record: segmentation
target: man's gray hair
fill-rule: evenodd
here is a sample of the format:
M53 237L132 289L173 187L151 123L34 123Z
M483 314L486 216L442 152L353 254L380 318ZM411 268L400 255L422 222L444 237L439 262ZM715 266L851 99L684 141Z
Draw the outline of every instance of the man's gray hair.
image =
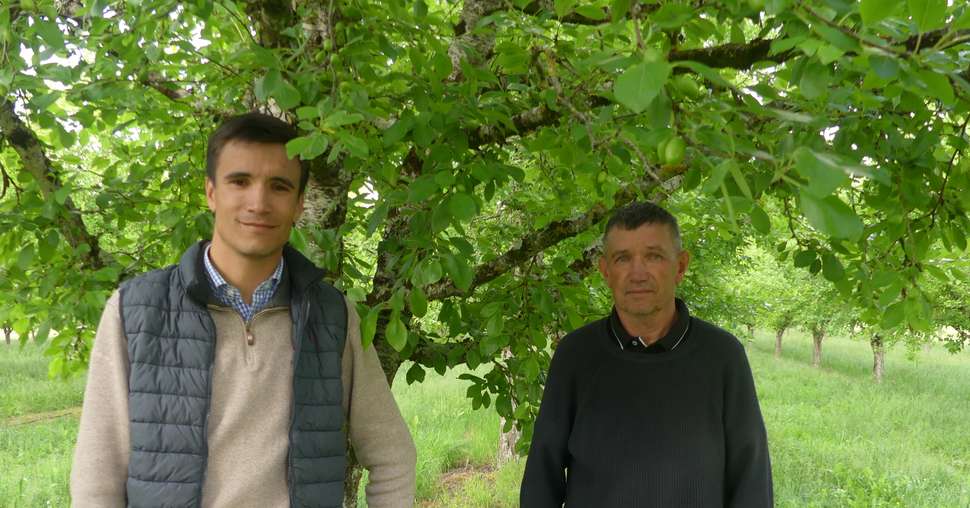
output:
M651 202L634 202L617 210L607 222L602 240L605 248L607 236L611 230L618 228L626 230L634 230L645 224L663 224L667 225L671 234L676 252L681 252L682 246L679 226L676 218L665 209Z

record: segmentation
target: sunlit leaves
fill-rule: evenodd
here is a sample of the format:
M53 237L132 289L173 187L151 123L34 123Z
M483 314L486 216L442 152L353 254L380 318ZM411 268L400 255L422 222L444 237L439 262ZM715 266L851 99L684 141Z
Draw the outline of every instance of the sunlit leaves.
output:
M823 198L819 198L807 192L802 191L800 195L801 210L812 226L822 233L831 237L855 240L862 234L863 226L862 222L852 209L836 196L830 196Z
M614 88L614 96L618 102L636 113L644 111L647 107L658 95L670 74L670 67L666 62L660 61L637 63L624 71L617 79Z

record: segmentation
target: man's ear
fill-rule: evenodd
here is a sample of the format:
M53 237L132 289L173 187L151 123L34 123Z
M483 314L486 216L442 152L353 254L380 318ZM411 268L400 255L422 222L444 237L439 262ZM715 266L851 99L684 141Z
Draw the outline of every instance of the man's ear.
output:
M604 279L604 280L608 279L606 254L605 251L600 257L598 263L598 267L599 271Z
M214 199L215 183L208 177L206 177L205 182L205 191L207 204L211 212L215 212L215 197Z
M680 283L684 277L690 262L690 255L688 251L682 250L678 255L677 264L678 262L678 270L676 280L677 283Z

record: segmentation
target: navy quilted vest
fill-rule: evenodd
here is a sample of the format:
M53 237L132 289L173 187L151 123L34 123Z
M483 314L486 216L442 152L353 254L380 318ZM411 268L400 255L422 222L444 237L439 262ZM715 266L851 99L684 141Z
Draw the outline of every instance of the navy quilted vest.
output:
M128 345L130 368L129 386L130 456L127 486L129 507L200 507L208 454L207 430L216 329L206 307L210 291L202 259L205 242L199 242L186 251L178 264L128 280L121 287L121 314ZM342 507L346 459L341 377L341 356L346 335L347 311L342 294L322 280L323 272L295 250L286 245L283 256L290 276L294 376L287 473L291 507Z

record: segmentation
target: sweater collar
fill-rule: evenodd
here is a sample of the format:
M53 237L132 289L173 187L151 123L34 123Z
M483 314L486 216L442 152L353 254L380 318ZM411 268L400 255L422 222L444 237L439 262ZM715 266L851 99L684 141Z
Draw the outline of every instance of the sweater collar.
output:
M676 347L686 338L690 317L686 304L680 299L676 297L675 302L676 313L674 322L669 330L665 335L649 346L651 348L657 348L664 352L672 351ZM615 346L625 350L632 343L640 342L635 351L644 351L643 342L638 340L640 338L630 334L623 325L614 306L609 319L609 323L613 335L612 339Z
M214 299L206 273L203 257L208 240L202 240L194 244L187 249L180 259L177 270L180 278L190 297L204 305ZM286 244L283 249L284 270L283 279L277 293L289 286L291 294L303 294L309 286L323 278L325 272L316 266L297 250Z

